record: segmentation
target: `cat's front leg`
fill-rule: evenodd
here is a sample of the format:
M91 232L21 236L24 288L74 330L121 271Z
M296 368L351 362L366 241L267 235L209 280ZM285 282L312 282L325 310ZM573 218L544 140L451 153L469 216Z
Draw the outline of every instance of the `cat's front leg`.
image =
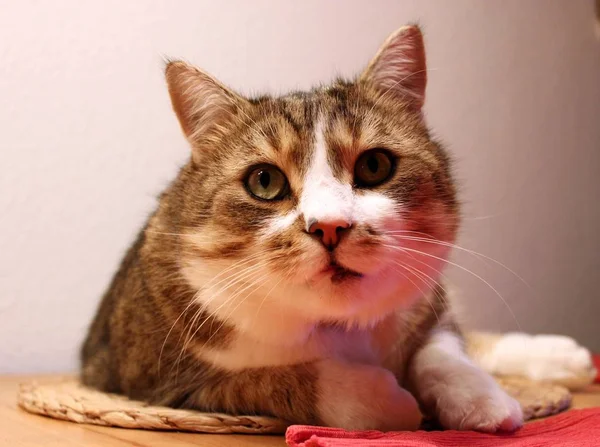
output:
M193 407L211 411L218 410L236 414L268 414L298 424L317 424L353 430L416 430L421 423L421 415L416 400L410 393L399 386L393 374L386 369L328 359L297 365L255 368L215 375L214 382L209 381L195 394Z
M318 395L318 410L323 422L327 425L352 430L366 430L373 429L385 431L400 430L416 430L420 425L422 418L416 399L406 390L399 386L395 376L386 369L373 366L352 364L330 360L319 362Z
M462 340L452 331L440 329L433 333L429 340L414 356L410 365L409 379L420 401L426 410L434 414L445 428L463 430L475 430L487 432L506 431L514 431L523 424L523 416L519 403L503 391L493 378L472 362L464 352Z

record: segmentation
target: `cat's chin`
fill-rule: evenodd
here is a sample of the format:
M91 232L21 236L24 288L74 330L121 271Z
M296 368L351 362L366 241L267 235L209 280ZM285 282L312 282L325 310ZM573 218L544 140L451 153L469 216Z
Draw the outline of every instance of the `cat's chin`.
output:
M329 264L314 273L306 283L306 285L311 294L318 298L319 306L325 305L327 307L331 305L336 308L340 306L344 307L363 295L364 284L370 282L373 278L369 275L350 269L335 263ZM324 302L322 297L327 297Z
M318 276L329 280L333 284L340 284L359 279L363 277L363 274L359 272L346 267L337 262L332 261L318 273Z
M410 307L426 289L415 287L415 283L390 275L386 270L372 274L366 273L355 275L344 274L338 281L332 273L316 275L310 283L308 292L303 300L294 300L302 303L301 313L308 311L309 319L314 319L322 321L336 321L351 327L369 327L396 311Z

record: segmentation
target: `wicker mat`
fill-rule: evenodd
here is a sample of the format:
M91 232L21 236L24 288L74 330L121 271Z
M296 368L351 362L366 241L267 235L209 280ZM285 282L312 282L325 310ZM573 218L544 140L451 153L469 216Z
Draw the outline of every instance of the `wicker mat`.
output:
M82 423L129 428L157 430L171 430L208 433L280 434L284 432L287 426L285 422L273 418L257 416L234 416L216 413L206 413L195 411L153 406L137 401L130 400L122 396L103 393L81 386L73 377L59 381L51 381L47 383L32 383L22 384L18 396L18 403L26 411L59 419ZM502 386L521 403L526 419L547 416L557 413L569 407L571 400L570 392L564 387L537 383L515 378L497 379Z

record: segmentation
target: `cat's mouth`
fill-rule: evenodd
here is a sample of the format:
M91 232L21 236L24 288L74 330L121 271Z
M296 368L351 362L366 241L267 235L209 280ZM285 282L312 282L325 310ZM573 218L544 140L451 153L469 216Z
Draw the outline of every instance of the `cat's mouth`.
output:
M320 273L324 275L330 276L332 283L340 283L346 280L357 278L362 278L363 274L347 268L341 265L337 261L332 260L327 267L324 268Z

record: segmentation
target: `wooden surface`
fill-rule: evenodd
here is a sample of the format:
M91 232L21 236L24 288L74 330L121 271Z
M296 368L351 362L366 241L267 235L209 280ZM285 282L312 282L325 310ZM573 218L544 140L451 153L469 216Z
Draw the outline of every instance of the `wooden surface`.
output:
M245 447L284 447L285 442L282 436L227 435L209 435L122 429L78 424L56 420L27 413L16 406L16 395L19 383L30 381L37 378L18 376L1 376L0 381L0 446L20 447L25 446L37 447L44 446L70 447L75 446L122 447L126 446L147 447L165 447L196 446L215 447L222 446ZM594 385L582 392L574 394L574 408L582 408L600 406L600 385ZM44 377L37 377L41 382Z

